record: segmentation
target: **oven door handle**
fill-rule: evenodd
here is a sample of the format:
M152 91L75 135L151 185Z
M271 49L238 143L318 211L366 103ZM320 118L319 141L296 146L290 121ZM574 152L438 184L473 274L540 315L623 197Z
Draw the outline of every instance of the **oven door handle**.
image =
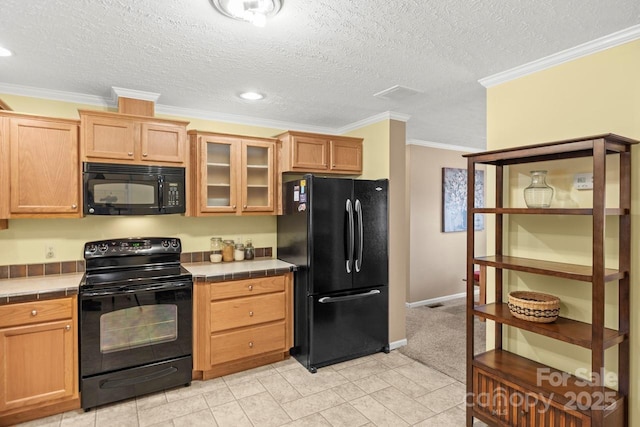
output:
M158 284L141 287L126 285L128 286L122 286L115 288L110 288L86 291L81 289L80 293L81 297L88 297L105 296L120 295L141 292L172 289L179 289L191 287L191 283L185 282L172 282L168 283Z

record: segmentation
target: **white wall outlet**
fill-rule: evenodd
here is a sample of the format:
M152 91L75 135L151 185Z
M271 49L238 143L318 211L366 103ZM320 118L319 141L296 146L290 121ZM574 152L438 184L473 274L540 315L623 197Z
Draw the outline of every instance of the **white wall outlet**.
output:
M579 174L574 175L573 187L578 190L584 190L593 189L593 173L583 173Z
M54 258L55 258L55 249L53 245L51 244L46 244L45 247L45 258L49 259Z

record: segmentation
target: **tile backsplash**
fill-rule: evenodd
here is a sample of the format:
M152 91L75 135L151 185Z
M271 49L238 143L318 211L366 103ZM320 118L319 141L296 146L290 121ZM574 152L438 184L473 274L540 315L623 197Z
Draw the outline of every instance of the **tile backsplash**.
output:
M85 271L85 260L78 260L76 261L69 261L45 263L6 265L0 265L0 279L31 277L49 275L54 275L83 272ZM201 252L192 252L182 253L180 259L182 263L188 263L208 261L209 257L210 251L203 251ZM264 248L255 248L255 258L272 258L272 247L266 247Z

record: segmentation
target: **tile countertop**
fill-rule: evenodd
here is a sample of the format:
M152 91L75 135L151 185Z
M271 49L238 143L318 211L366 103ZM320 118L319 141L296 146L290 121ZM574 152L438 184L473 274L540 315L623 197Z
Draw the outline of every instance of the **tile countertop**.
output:
M209 262L191 263L182 264L193 276L194 282L202 281L209 282L213 282L279 275L295 270L297 266L277 259L257 259L249 261L241 261L214 263Z
M77 294L79 286L84 274L83 272L57 275L48 275L31 277L7 279L0 280L0 304L30 301L41 299L45 299L58 298Z
M65 297L77 294L84 273L69 273L71 274L50 275L22 278L4 279L0 280L0 305L4 304ZM295 270L296 266L277 259L258 259L258 260L221 263L214 263L206 262L181 264L193 275L194 281L215 282L219 281L280 275Z

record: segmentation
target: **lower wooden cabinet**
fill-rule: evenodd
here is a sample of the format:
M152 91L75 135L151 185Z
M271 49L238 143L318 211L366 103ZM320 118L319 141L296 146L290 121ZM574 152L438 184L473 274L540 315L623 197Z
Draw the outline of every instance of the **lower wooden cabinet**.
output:
M293 327L292 272L284 275L212 283L196 281L194 288L194 379L207 379L282 360L288 357L293 338Z
M0 425L6 425L41 417L79 407L77 340L77 300L75 296L66 298L4 305L0 307Z

